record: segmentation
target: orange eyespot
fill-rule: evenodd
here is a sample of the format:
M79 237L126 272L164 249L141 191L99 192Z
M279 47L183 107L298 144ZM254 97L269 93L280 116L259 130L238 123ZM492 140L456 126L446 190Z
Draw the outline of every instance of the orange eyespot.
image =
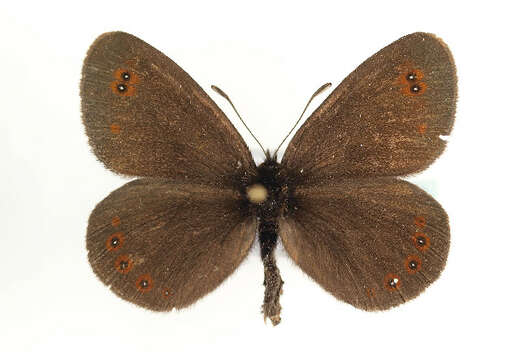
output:
M402 87L401 90L403 94L412 96L421 95L425 92L427 87L425 82L419 82L418 83L410 84L407 85Z
M143 275L139 276L136 281L136 285L137 289L141 292L146 292L150 291L153 287L153 282L151 277L148 273Z
M423 233L417 232L412 236L412 240L414 244L417 249L424 252L425 251L429 248L430 244L430 238Z
M106 241L106 247L108 251L113 251L119 249L123 244L125 240L124 234L121 232L116 232L108 237Z
M401 279L397 275L390 273L384 277L384 285L386 289L390 291L394 291L400 288L402 284L402 283Z
M422 216L417 216L414 218L414 222L416 226L422 228L426 225L426 221L424 217Z
M406 269L410 274L414 274L420 270L422 265L422 263L421 259L416 256L411 255L406 258L406 259L404 263Z
M163 288L161 292L161 294L163 298L167 298L171 296L172 294L171 290L168 288Z
M110 125L110 130L112 134L118 135L120 132L121 128L119 124L116 124L114 123Z
M402 71L399 77L399 83L402 85L410 85L416 83L424 78L424 73L419 69L410 69L409 65L405 67L409 70Z
M126 274L131 270L133 266L133 262L128 255L121 255L116 259L115 264L115 270L122 274Z
M418 132L421 134L425 134L427 129L427 124L425 123L423 123L418 126Z
M131 70L129 69L120 68L115 70L113 75L114 79L119 81L124 84L128 85L129 84L133 85L139 83L139 78L137 74Z
M117 95L124 96L132 96L135 94L136 90L135 86L128 84L128 85L123 82L125 81L119 80L114 80L110 85L112 92Z
M400 87L403 94L411 96L414 95L422 95L426 90L427 86L425 82L421 81L424 77L424 73L420 69L412 68L410 64L404 64L402 67L403 71L401 72L397 81Z

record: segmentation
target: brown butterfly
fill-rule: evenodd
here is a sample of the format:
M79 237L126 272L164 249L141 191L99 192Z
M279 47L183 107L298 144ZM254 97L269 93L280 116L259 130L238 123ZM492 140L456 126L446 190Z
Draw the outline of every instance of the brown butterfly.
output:
M151 310L165 311L190 305L214 289L234 271L248 253L258 231L265 278L264 316L276 324L280 322L280 296L283 284L274 257L278 236L294 262L325 289L339 299L365 310L385 310L416 297L439 276L445 265L449 247L448 215L433 198L416 186L397 177L425 170L442 153L446 144L442 136L450 133L454 120L457 91L454 61L446 45L434 35L423 33L410 34L389 45L368 59L346 78L305 122L289 144L281 162L267 151L265 162L257 167L246 144L226 116L194 80L168 57L134 36L120 32L102 34L92 45L84 62L81 90L83 120L92 150L107 168L121 174L142 177L117 189L97 205L90 216L87 234L88 257L94 272L117 296Z

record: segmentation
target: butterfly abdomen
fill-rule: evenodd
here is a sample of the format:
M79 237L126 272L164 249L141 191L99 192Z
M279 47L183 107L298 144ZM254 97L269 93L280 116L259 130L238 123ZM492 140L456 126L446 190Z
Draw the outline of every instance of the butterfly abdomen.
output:
M259 219L259 240L261 252L261 256L264 266L264 281L265 289L263 309L264 316L270 318L274 325L280 323L280 314L281 308L279 300L283 283L274 256L274 249L276 248L278 235L278 220L281 215L287 211L289 200L289 191L287 177L282 167L275 159L268 155L267 160L258 167L258 175L253 184L247 187L246 191L246 195L252 207L252 211Z

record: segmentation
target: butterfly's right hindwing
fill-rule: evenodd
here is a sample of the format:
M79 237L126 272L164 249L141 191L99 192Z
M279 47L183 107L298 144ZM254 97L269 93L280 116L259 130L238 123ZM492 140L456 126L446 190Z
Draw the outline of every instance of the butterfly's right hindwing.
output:
M256 219L243 210L241 197L233 191L201 185L176 184L168 180L145 179L133 181L116 190L98 204L90 216L87 234L88 257L95 274L115 293L123 299L152 310L163 311L186 307L214 289L231 274L245 257L254 240L256 231Z
M255 172L255 165L246 144L224 114L194 80L175 63L159 51L132 35L120 32L102 34L92 45L84 62L81 84L81 92L83 120L89 140L95 154L110 169L125 175L169 178L194 183L225 185L235 182L237 178L250 178Z

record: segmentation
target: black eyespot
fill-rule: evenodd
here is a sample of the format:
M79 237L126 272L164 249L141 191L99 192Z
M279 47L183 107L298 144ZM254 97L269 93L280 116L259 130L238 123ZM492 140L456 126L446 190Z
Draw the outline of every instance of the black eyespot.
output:
M420 92L421 88L419 85L415 84L416 85L412 85L410 88L410 91L416 93Z
M117 87L118 91L121 92L125 92L127 90L127 86L123 84L118 84Z
M116 248L119 244L119 238L117 237L113 237L111 240L110 245L114 248Z
M402 284L400 278L395 274L390 273L385 276L384 281L384 285L387 290L392 291L393 291L400 288Z
M398 283L398 279L397 278L393 278L388 281L388 285L393 288L396 288Z
M415 260L411 260L408 264L409 269L412 270L416 270L418 266L418 264Z
M415 239L417 239L417 245L421 247L423 247L426 243L426 239L424 237L420 236L419 236Z
M409 81L413 81L417 79L417 75L414 73L409 73L406 77L407 80Z
M129 256L130 255L121 255L116 259L115 263L115 267L116 271L122 274L126 274L129 273L133 266L133 263Z
M149 274L145 274L138 277L135 284L136 284L137 290L141 291L142 292L149 292L153 287L153 281L150 275Z
M121 78L126 81L130 79L130 74L128 72L124 72L121 74Z
M107 239L105 243L106 245L106 249L109 251L113 251L119 249L123 244L125 240L124 235L122 232L117 232L112 234L107 238Z

